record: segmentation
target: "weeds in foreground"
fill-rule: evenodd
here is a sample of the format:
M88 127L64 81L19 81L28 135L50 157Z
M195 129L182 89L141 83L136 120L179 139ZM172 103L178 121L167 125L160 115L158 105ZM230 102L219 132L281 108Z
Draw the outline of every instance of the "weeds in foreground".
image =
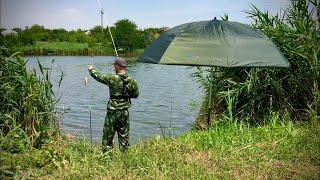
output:
M50 78L51 69L45 68L39 62L40 75L35 70L32 72L28 72L25 60L18 56L18 53L10 54L10 51L4 47L0 47L0 100L1 104L0 109L0 148L7 151L16 152L27 150L31 146L38 147L50 136L56 132L54 126L56 122L56 116L54 106L57 101L53 93Z
M121 179L204 179L220 178L253 179L259 178L266 179L285 179L289 178L300 179L317 179L320 172L320 145L318 137L320 136L320 122L296 124L279 120L279 115L274 114L273 119L269 120L269 124L264 126L252 127L248 124L231 122L225 120L217 121L212 125L208 131L192 131L175 139L166 139L158 138L149 140L130 147L124 155L117 150L112 151L108 154L102 154L100 147L91 147L89 141L80 141L64 138L49 142L40 149L34 149L28 152L15 154L0 151L0 176L9 176L17 178L77 178L86 179L90 178Z

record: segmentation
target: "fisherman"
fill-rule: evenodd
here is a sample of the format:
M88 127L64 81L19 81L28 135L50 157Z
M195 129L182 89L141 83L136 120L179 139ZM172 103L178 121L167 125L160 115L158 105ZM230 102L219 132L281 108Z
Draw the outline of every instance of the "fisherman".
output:
M129 112L128 110L131 106L131 102L130 98L137 98L139 94L138 86L136 80L129 76L126 71L127 63L125 59L117 57L114 62L113 66L116 71L116 74L108 74L104 75L99 72L93 68L93 65L89 65L88 69L91 76L98 81L108 86L109 86L110 98L107 105L107 114L105 120L103 132L102 143L102 149L104 153L109 151L112 147L113 143L113 139L116 131L118 134L120 152L124 152L128 148L129 144Z

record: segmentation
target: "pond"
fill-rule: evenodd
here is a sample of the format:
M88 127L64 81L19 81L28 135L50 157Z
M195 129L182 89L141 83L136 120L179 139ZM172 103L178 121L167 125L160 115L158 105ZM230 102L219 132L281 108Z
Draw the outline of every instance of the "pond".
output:
M191 128L198 113L198 108L192 108L192 104L199 104L201 100L202 90L197 82L191 76L195 69L191 67L138 63L131 63L128 67L128 73L137 80L140 92L140 96L136 99L132 99L132 108L130 108L130 142L133 144L141 140L156 136L169 136L169 132L172 137L179 135L187 131ZM60 127L63 132L73 134L81 137L90 138L90 114L89 107L91 104L93 108L91 113L93 142L97 143L101 143L103 125L106 114L106 107L109 96L109 91L107 86L96 81L90 76L87 70L87 65L91 64L103 73L111 73L114 57L100 56L89 57L83 56L42 56L38 57L25 57L29 60L27 64L29 68L37 68L37 58L44 66L49 67L53 59L55 60L53 66L51 78L53 83L54 91L57 97L62 97L56 107L60 113ZM63 80L60 87L58 85L61 73L63 71ZM88 77L88 85L84 86L84 78Z

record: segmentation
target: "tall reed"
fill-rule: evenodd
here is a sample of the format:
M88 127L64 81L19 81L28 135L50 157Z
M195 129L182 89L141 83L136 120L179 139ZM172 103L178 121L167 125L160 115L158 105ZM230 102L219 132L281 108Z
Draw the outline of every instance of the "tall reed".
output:
M214 117L231 114L235 118L255 124L264 124L272 113L277 113L284 118L294 120L304 120L312 118L319 119L320 107L319 74L320 66L318 62L320 46L319 17L319 0L292 0L290 4L283 15L272 15L267 12L263 12L254 6L247 12L252 22L252 26L264 32L278 47L289 61L291 65L290 69L268 68L227 68L215 67L210 70L199 68L194 76L205 88L207 98L209 93L209 80L212 76L214 83L213 91L214 97L212 103ZM208 104L208 99L206 98L203 105L203 110ZM232 108L230 108L230 98L232 101Z
M11 54L9 50L4 47L0 47L0 103L1 101L0 110L0 147L5 150L12 151L19 151L31 146L38 146L55 132L56 115L54 106L57 101L54 96L50 79L51 69L49 68L45 68L38 62L40 73L35 70L29 72L26 67L26 61L17 54L19 53Z

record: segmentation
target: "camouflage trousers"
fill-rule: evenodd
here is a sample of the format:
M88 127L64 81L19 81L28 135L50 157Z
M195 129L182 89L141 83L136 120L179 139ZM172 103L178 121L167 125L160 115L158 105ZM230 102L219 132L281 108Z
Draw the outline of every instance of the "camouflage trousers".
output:
M103 132L102 144L102 148L103 152L107 152L108 151L112 148L113 144L113 139L116 131L118 133L119 145L120 151L124 152L128 147L129 145L129 125L130 127L129 118L129 113L128 109L118 110L112 110L108 109L108 111L105 120Z

